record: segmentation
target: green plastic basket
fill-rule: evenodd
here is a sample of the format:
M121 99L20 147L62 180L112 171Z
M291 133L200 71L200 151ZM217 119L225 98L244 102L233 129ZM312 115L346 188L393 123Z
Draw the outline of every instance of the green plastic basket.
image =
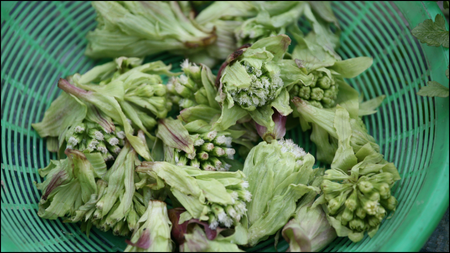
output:
M417 251L422 247L437 225L449 205L449 98L435 99L417 96L416 92L429 81L433 80L449 86L444 73L449 63L449 50L420 44L410 33L410 29L441 12L435 2L335 2L332 6L342 28L341 47L338 52L344 59L359 56L372 56L375 64L367 71L348 82L368 99L384 94L388 95L376 114L365 118L365 122L370 132L375 138L387 160L393 162L398 168L402 179L393 187L393 193L399 202L397 210L390 219L384 221L374 238L365 237L361 242L355 244L345 238L338 238L324 251ZM125 239L94 229L89 238L80 231L78 224L64 223L60 220L44 220L37 216L38 203L41 195L32 182L42 182L37 170L46 166L55 155L47 151L46 144L31 127L31 123L42 120L45 111L60 92L56 85L59 78L78 72L83 73L98 63L83 55L87 42L84 35L96 27L95 12L89 2L55 2L1 2L1 242L1 251L122 251L126 246ZM286 134L308 151L315 155L315 147L309 140L309 135L295 129ZM182 58L162 54L145 60L162 60L178 69ZM273 251L274 237L251 249L253 251ZM285 251L289 245L280 238L277 251Z

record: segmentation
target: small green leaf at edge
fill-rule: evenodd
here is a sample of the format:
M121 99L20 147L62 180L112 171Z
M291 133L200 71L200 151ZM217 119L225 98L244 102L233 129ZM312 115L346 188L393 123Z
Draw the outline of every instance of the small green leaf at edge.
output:
M435 97L448 97L449 95L449 88L446 87L439 83L435 81L429 81L427 84L427 86L422 87L417 94L418 95L422 96Z
M433 46L437 47L442 46L449 48L449 31L446 30L445 25L445 18L441 15L437 13L434 23L432 19L426 19L421 23L411 30L412 35L418 39L421 43L425 43L429 46Z

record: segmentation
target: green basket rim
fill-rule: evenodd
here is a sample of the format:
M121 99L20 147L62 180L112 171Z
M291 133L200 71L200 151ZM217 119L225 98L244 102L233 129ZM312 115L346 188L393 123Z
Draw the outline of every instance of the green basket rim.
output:
M434 98L436 119L435 128L433 150L429 167L426 170L426 175L422 185L413 205L407 215L403 219L401 223L402 229L402 233L395 233L380 246L377 251L419 251L423 246L434 231L449 205L449 103L449 98ZM423 21L422 17L434 19L437 13L443 15L440 9L436 2L409 2L393 1L412 28L416 26ZM421 44L421 48L426 56L440 55L439 61L435 61L427 62L431 71L430 75L432 80L436 81L448 87L448 81L443 74L449 63L449 49L441 47L437 48ZM1 22L8 19L11 9L15 6L18 1L13 1L7 2L1 1ZM2 241L1 252L20 248L7 235L2 233ZM412 9L422 11L423 16L418 17L416 13L408 12ZM287 243L283 240L279 245ZM429 57L426 59L433 59L435 58ZM430 193L439 193L435 194L430 195ZM446 26L448 30L448 22Z
M426 175L424 181L412 207L402 222L402 233L394 233L384 244L380 246L379 251L419 251L424 245L438 225L449 205L449 102L449 98L434 98L435 105L436 119L433 152L429 166L426 170ZM417 14L408 11L416 8L421 10L425 18L430 18L434 20L437 14L443 14L436 2L408 2L394 1L395 5L399 8L412 29L424 20L417 17ZM448 80L443 74L449 63L449 49L441 47L433 47L422 44L420 44L423 51L426 56L440 55L440 60L428 61L431 57L426 57L431 71L431 80L436 81L448 87ZM446 29L449 29L448 23L446 21Z

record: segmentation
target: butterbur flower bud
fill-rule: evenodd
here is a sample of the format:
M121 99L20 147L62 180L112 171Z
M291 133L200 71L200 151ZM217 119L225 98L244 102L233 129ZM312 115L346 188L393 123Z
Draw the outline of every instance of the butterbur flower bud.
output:
M107 147L110 152L116 155L120 153L121 149L120 147L116 145L114 146L110 146L108 145Z
M298 94L299 97L306 100L309 100L311 96L311 88L309 87L303 87L299 89Z
M379 184L374 184L374 186L378 191L382 199L388 199L391 195L390 188L388 184L386 183L383 183Z
M364 219L366 217L367 211L362 207L358 207L356 210L356 214L360 219Z
M104 135L98 130L94 128L90 128L88 131L88 135L91 137L96 139L100 141L103 141L104 137Z
M333 199L329 201L328 209L329 207L331 213L333 214L336 213L341 206L344 205L345 201L346 201L348 196L349 196L350 191L344 191L346 192L341 192L341 194Z
M108 142L109 145L114 146L119 144L119 139L114 136L110 134L104 134L104 138L106 142Z
M193 150L195 151L191 153L186 155L187 158L191 160L194 159L195 159L196 155L196 150Z
M193 159L192 159L190 163L191 163L191 166L198 168L200 168L200 164L201 165L199 160L195 158Z
M380 220L375 216L369 216L367 220L369 226L374 227L378 226L380 224Z
M353 241L353 242L357 242L361 241L364 237L364 233L362 232L355 232L353 231L348 234L349 239Z
M216 138L217 134L217 131L211 131L200 135L202 138L203 139L211 142L212 141Z
M340 193L344 191L348 190L352 187L351 186L350 184L342 184L330 181L330 180L325 179L322 183L322 188L323 192L327 195L330 195L334 193Z
M220 147L214 147L214 148L211 152L211 154L218 157L222 157L226 155L226 153L224 149Z
M358 231L362 231L364 228L364 224L363 220L356 218L355 218L349 222L349 227L354 230Z
M222 163L219 159L215 157L211 157L209 160L211 161L213 165L216 170L219 170L222 165Z
M179 80L175 80L174 83L174 88L177 94L184 98L189 98L193 92L193 91L186 86L180 83Z
M387 199L383 199L380 201L383 206L387 209L390 210L395 211L396 207L398 203L395 197L393 196L392 196Z
M372 191L373 187L373 186L370 182L366 181L361 181L358 183L358 187L360 191L364 193L368 193Z
M239 214L237 214L235 209L230 205L228 205L225 209L227 214L231 217L237 219L238 221L237 216Z
M75 125L74 132L77 133L81 133L85 131L86 127L84 123L82 123L78 124L76 127Z
M204 170L209 171L214 171L217 169L209 162L202 162L201 164L201 168Z
M93 138L92 137L89 141L88 139L87 145L87 149L88 149L92 152L95 148L96 150L96 148L99 143L99 141Z
M68 145L75 146L80 142L79 139L79 138L72 136L70 137L69 137L67 141Z
M321 88L324 89L329 89L332 84L332 80L327 76L322 76L324 77L319 78L316 84L317 85Z
M356 191L353 191L350 196L345 202L345 206L351 211L355 211L358 206L358 202L357 195Z
M372 201L379 202L380 200L380 194L378 192L374 192L370 195L369 199Z
M255 43L249 47L242 47L229 56L227 60L220 69L216 80L216 84L219 88L219 93L216 98L222 105L222 115L215 125L216 129L226 130L242 117L247 116L251 117L254 121L266 127L271 134L273 131L274 125L272 119L272 107L282 109L281 113L284 117L292 112L289 106L288 92L285 86L289 84L282 79L286 77L282 73L282 59L290 43L289 37L285 35L280 35L262 39ZM233 110L233 113L225 113L229 110Z
M212 143L205 143L201 145L200 148L203 151L209 152L213 150L214 148L214 144Z
M121 139L125 139L126 135L125 137L125 132L123 130L120 126L116 126L116 129L115 134L117 138Z
M387 172L384 172L377 174L370 177L370 181L376 183L387 183L388 185L392 185L394 182L394 177L391 173Z
M187 160L186 156L180 156L178 161L177 164L178 165L185 165L187 164Z
M238 200L238 202L237 200L234 206L234 208L239 214L244 215L247 210L245 203L242 201Z
M233 225L234 219L240 219L243 214L241 209L245 209L245 203L241 200L238 192L235 193L238 200L233 199L232 192L236 190L227 188L220 182L233 182L239 186L243 181L244 174L240 171L224 173L220 177L220 181L216 178L217 172L213 171L199 171L199 169L191 166L183 166L182 170L175 165L165 162L142 162L136 171L141 173L144 172L153 177L158 177L170 186L170 190L180 203L185 207L189 217L203 221L208 220L211 227L221 226L230 227ZM174 181L168 177L175 173L179 175ZM235 206L238 201L243 203L239 210ZM205 196L203 201L199 200L200 195ZM189 176L191 175L197 175L202 178L197 180L197 176ZM181 179L186 183L181 183ZM243 196L248 194L242 193ZM218 222L217 226L214 221Z
M219 225L219 222L216 216L211 213L209 215L209 228L213 230L216 230Z
M204 161L209 159L209 155L208 153L203 151L204 152L201 152L197 154L197 158L200 160L203 160Z
M226 140L226 139L225 135L219 135L221 136L217 136L214 140L214 144L219 145L224 145Z
M105 154L109 151L108 150L106 146L103 142L99 142L96 147L97 150L104 154Z
M381 221L385 216L386 215L386 211L382 206L378 206L376 217Z
M189 76L191 78L197 81L201 79L201 70L199 66L198 66L194 63L189 62L188 58L187 60L186 58L181 65L181 68L185 74Z
M125 224L125 222L123 221L118 222L114 227L113 230L113 234L117 236L120 235L121 230L122 228Z
M236 191L238 194L239 198L240 198L247 202L250 202L252 198L252 194L249 191L245 190L236 190Z

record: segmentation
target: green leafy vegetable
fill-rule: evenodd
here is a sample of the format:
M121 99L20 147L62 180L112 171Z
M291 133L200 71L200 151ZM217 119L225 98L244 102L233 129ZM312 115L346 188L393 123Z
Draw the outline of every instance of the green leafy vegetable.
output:
M222 236L219 235L218 239L214 240L209 240L206 235L204 231L197 224L193 229L192 233L187 233L185 237L187 241L180 246L180 252L243 252L243 250L239 249L237 245L226 240L220 240Z
M215 229L220 225L228 228L239 223L240 220L245 216L246 208L246 203L251 201L251 193L246 190L248 183L244 180L245 176L241 171L231 172L209 171L204 171L192 166L186 166L176 165L166 162L144 162L135 170L140 173L146 173L150 179L160 181L161 184L147 185L151 188L155 190L161 189L164 185L168 185L171 192L176 200L187 210L182 221L188 220L192 218L202 221L208 221L210 228Z
M232 146L232 141L241 137L247 131L224 131L220 132L216 131L212 131L207 122L201 120L197 120L189 123L184 126L179 120L165 119L160 121L157 133L157 137L163 141L164 145L165 161L170 162L174 164L191 166L205 170L214 171L227 171L231 169L235 171L239 168L232 168L232 164L237 166L236 162L229 162L234 159L235 150ZM252 145L248 142L242 140L238 143Z
M127 252L171 252L173 247L170 235L172 224L169 220L166 203L156 200L150 200L147 210L140 218L138 222L138 229L136 229L132 235L130 240L126 240L128 245L124 251Z
M199 26L195 21L188 18L181 10L177 2L173 1L168 2L160 1L132 1L128 2L100 1L95 1L91 3L97 12L97 17L98 25L94 31L90 31L87 35L88 43L85 54L90 57L95 58L113 58L122 56L133 57L142 57L166 51L176 54L192 53L212 43L217 39L213 28L208 30Z
M349 113L343 108L338 106L336 110L336 115L334 119L334 125L339 141L338 148L330 169L325 172L324 179L321 184L323 195L316 202L313 206L323 204L330 223L336 230L338 237L348 236L353 242L361 241L366 230L371 238L377 231L388 210L395 211L397 204L397 200L391 194L391 189L396 180L400 180L400 176L394 164L384 160L382 155L375 151L369 143L366 144L356 152L350 144L352 126L351 126Z
M302 197L298 204L294 215L294 219L290 220L283 228L282 233L283 236L289 244L289 252L319 252L336 238L336 233L333 227L329 223L325 213L320 206L312 206L317 194L316 192L312 192ZM316 175L310 184L315 187L319 187L322 181L322 176L324 169L316 169L315 171Z
M304 195L315 191L317 195L319 188L307 185L313 174L314 157L293 143L292 140L275 140L270 144L263 142L260 143L251 150L245 162L243 170L249 181L249 190L254 199L248 204L248 226L249 246L252 246L274 234L287 223L290 217L294 214L296 207L295 202Z
M411 31L414 37L416 37L421 43L425 43L430 46L434 46L437 47L441 46L449 48L449 31L446 30L445 25L445 18L441 15L437 13L434 23L431 19L427 19L421 23Z
M426 84L428 85L423 87L416 93L421 96L436 97L448 97L449 95L449 88L444 86L441 84L435 81L430 81Z
M220 117L212 127L217 130L226 130L238 121L246 118L250 118L257 124L265 128L264 135L266 141L270 141L277 135L273 118L274 109L283 116L289 115L292 111L289 105L289 99L287 87L293 83L289 76L282 72L289 62L282 59L290 42L289 36L284 35L280 35L263 39L258 41L250 47L240 49L230 56L219 72L219 92L216 98L222 104L222 113ZM305 76L301 72L299 76Z

